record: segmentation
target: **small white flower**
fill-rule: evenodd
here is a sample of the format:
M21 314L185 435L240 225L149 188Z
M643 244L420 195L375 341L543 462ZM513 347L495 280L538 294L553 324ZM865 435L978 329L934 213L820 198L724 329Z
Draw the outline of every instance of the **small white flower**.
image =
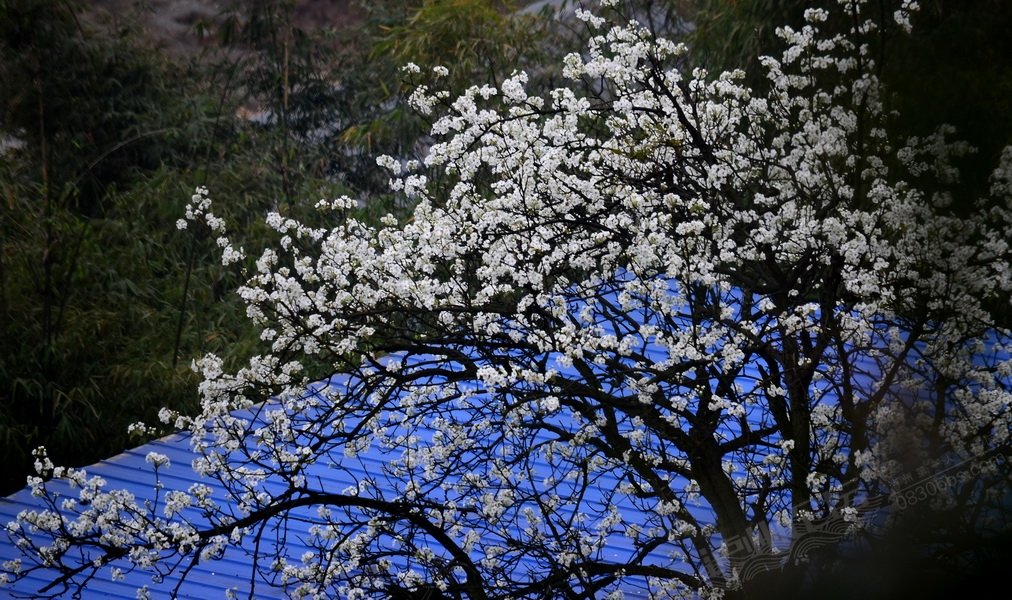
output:
M168 456L157 452L152 451L147 453L145 460L148 463L157 468L170 466L170 460Z

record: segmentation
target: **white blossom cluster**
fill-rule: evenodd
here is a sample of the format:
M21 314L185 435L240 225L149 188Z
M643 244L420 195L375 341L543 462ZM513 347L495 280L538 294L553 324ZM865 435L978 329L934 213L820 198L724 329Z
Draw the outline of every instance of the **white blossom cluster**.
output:
M27 560L50 565L71 545L100 540L111 556L154 571L176 552L211 559L248 536L247 527L290 516L310 520L313 552L258 561L263 578L300 597L380 597L394 589L436 588L477 598L524 598L555 587L588 596L699 597L744 584L736 571L747 557L729 542L802 519L840 513L853 525L865 499L899 489L911 443L922 453L928 431L950 452L972 457L1008 446L1012 408L1010 338L992 316L1011 307L1012 149L993 174L992 196L973 217L952 216L944 190L959 183L952 159L966 151L946 128L925 139L893 140L870 45L878 24L863 16L864 1L846 0L839 8L850 25L841 31L828 11L809 10L803 28L780 30L787 46L780 58L764 57L766 93L747 88L742 72L683 71L684 46L660 39L639 23L614 24L586 11L578 14L600 33L563 65L573 84L544 94L529 92L527 74L515 72L498 86L473 87L457 98L420 86L410 98L417 111L434 116L433 144L423 165L382 158L394 190L416 203L411 218L373 227L350 216L352 198L319 203L326 226L311 226L273 213L267 219L280 241L257 259L240 293L267 349L233 374L213 355L197 361L202 409L198 415L162 414L165 423L192 431L196 471L228 491L223 503L204 484L160 493L157 505L137 502L77 473L42 465L43 475L71 477L88 501L25 514L10 532L24 541L44 532L52 545L25 543ZM186 214L218 231L225 264L243 260L212 211L206 190L199 190ZM348 489L327 489L309 473L320 465L355 476ZM893 18L905 28L917 3L902 2ZM345 377L327 388L305 386L333 372ZM152 468L169 468L165 456L148 455ZM264 390L280 393L263 405Z

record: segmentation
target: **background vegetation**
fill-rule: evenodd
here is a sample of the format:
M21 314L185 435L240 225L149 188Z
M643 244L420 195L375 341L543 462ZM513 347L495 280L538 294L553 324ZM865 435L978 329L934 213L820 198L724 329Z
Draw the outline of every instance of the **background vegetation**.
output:
M63 465L88 465L143 440L128 438L127 426L139 420L152 424L160 406L184 411L195 403L197 377L188 369L192 358L213 351L232 363L252 354L256 340L246 326L242 306L232 292L239 283L217 264L213 240L176 229L175 223L197 184L210 188L218 211L253 249L266 230L261 221L269 209L302 216L318 199L347 194L363 198L363 213L383 214L393 208L385 194L386 177L374 165L378 154L410 156L422 150L425 123L402 107L400 66L406 62L453 65L452 88L499 76L503 69L535 64L539 37L551 21L517 14L512 4L482 0L362 2L352 26L306 31L296 26L294 1L266 0L239 4L210 21L192 23L210 49L201 56L178 58L157 47L129 14L102 21L84 0L44 3L33 0L2 0L0 10L0 133L5 141L0 169L0 459L6 466L0 478L0 495L19 489L32 471L31 450L42 444Z

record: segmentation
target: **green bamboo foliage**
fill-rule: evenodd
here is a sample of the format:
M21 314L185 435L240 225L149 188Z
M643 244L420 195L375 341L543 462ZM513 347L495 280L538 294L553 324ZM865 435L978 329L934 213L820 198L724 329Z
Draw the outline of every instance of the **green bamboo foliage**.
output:
M268 235L262 220L269 209L300 217L319 199L348 194L363 197L363 218L375 218L396 209L374 157L386 153L410 156L426 125L403 109L400 65L409 61L450 66L459 86L478 77L500 78L535 60L537 20L512 14L512 5L483 1L362 3L362 21L344 30L303 31L295 25L292 1L270 0L237 4L212 23L194 24L229 50L191 64L167 58L128 17L104 25L84 16L87 4L74 0L53 4L24 0L3 0L0 9L0 134L15 142L0 159L0 460L9 465L0 481L0 494L19 488L31 469L31 449L44 444L64 464L89 464L143 440L126 435L130 422L153 422L160 406L186 411L196 397L191 358L214 351L231 364L251 354L255 340L233 291L239 282L215 261L215 240L198 231L177 231L175 224L196 185L212 188L218 209L251 251Z

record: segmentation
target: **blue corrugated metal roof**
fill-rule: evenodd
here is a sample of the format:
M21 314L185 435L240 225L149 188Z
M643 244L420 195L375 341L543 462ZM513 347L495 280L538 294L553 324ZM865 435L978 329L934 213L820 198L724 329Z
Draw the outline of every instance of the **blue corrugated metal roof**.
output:
M250 593L253 577L256 598L286 598L286 588L262 580L252 567L253 557L268 561L282 554L293 560L314 549L305 541L311 538L309 531L315 520L311 511L306 511L304 519L288 519L282 548L264 542L258 553L253 550L251 537L247 536L241 548L229 547L222 558L201 562L194 566L180 582L180 569L153 582L151 572L142 571L126 572L118 582L112 579L111 570L116 567L127 569L126 561L112 562L88 582L84 592L84 598L136 598L136 588L147 585L152 598L200 598L221 597L226 589L235 589L242 598ZM89 476L100 476L107 481L106 489L124 489L132 493L141 501L154 499L156 478L145 458L149 452L157 452L169 457L170 466L161 469L158 478L164 491L175 489L186 490L191 483L198 481L212 487L215 498L226 498L221 485L217 480L200 477L190 466L196 455L190 447L190 434L183 433L171 435L125 452L88 468ZM358 479L377 476L385 459L380 449L373 447L352 459L342 456L330 456L331 460L319 460L306 470L307 479L314 481L319 489L341 490L357 484ZM0 595L6 594L10 597L30 597L53 582L58 575L54 569L34 572L11 587L0 587ZM41 510L40 500L26 489L0 501L0 524L15 520L22 510ZM605 551L607 556L618 558L628 557L633 549L621 536L615 536ZM597 481L599 488L588 494L587 501L591 502L614 489L618 483L614 477L605 477ZM48 484L49 490L65 498L78 496L64 481L54 480ZM17 558L22 555L11 543L0 544L0 562ZM705 506L696 506L691 509L706 522L709 512ZM652 558L666 563L670 560L661 552L654 552ZM92 559L83 553L78 561L84 565ZM629 506L620 507L623 513L639 510ZM62 596L59 587L46 591Z
M285 598L287 590L278 581L265 581L263 572L254 568L253 560L270 561L281 555L297 562L304 553L313 551L311 527L320 521L311 509L302 509L299 517L270 525L280 528L269 532L255 549L252 537L246 535L240 547L230 547L221 558L194 563L181 582L179 570L153 581L151 572L137 570L125 573L120 581L111 580L112 563L86 584L84 596L88 598L135 598L135 588L147 585L152 598L204 598L220 596L225 589L235 589L240 598L248 596L254 585L256 598ZM189 434L175 434L126 452L89 468L89 475L99 475L107 480L106 489L122 488L131 492L139 499L154 501L156 496L155 478L145 458L149 452L158 452L170 458L171 466L160 471L161 493L173 489L185 490L196 480L212 488L217 499L225 505L233 503L222 484L214 479L200 477L190 465L197 456L191 448ZM372 478L393 488L403 487L403 483L383 474L383 466L392 455L375 445L350 459L336 446L305 470L306 479L314 489L338 491L357 485L361 479ZM609 473L595 480L582 505L603 504L603 498L615 503L627 522L645 524L647 509L628 496L613 493L620 482ZM0 501L0 522L13 521L21 510L40 510L42 502L26 489ZM0 587L0 594L28 596L51 583L57 575L54 570L36 571L12 587ZM618 558L630 556L633 549L630 540L619 532L607 538L605 555ZM659 546L641 560L647 563L674 566L673 545ZM736 378L740 385L749 389L762 379L754 367L746 365ZM268 413L276 404L268 403L243 415L255 424L248 431L265 422ZM703 523L713 522L710 509L704 504L686 506ZM664 353L644 338L640 351L655 360L664 360ZM18 558L20 551L9 544L0 544L0 560ZM548 459L541 458L533 464L543 477L555 469ZM54 481L49 488L67 497L77 496L64 482ZM355 384L347 375L334 377L327 385L338 388ZM580 378L575 369L563 367L550 357L551 366L574 378ZM752 406L747 418L753 422L763 417L762 410ZM534 570L538 568L537 558L532 557L518 564ZM633 315L625 325L649 321L651 316ZM570 427L563 412L554 417L560 427ZM637 597L641 591L634 586L626 591L628 596ZM612 376L607 376L607 385L623 385ZM185 515L200 520L195 510L189 508ZM91 556L79 555L81 565L90 562ZM313 422L313 414L302 415L306 423ZM875 367L866 365L865 376L869 376ZM822 392L831 397L834 390L827 388ZM438 376L428 383L439 386ZM412 360L423 361L424 357L415 356ZM256 445L249 435L247 444ZM640 335L632 329L628 334Z
M200 598L221 597L226 589L235 589L242 598L250 593L252 579L256 598L286 598L286 589L263 580L252 566L253 557L268 561L281 554L297 562L304 552L312 551L310 529L317 520L311 510L306 510L303 519L288 519L281 546L274 546L267 535L258 552L254 552L251 537L247 535L241 548L230 547L221 558L198 563L186 574L185 581L180 581L180 569L153 582L151 572L137 570L125 573L119 582L112 579L111 570L116 567L127 569L125 561L111 563L88 582L84 591L84 598L135 598L136 588L147 585L152 598ZM190 434L180 433L157 440L103 461L87 469L89 476L100 476L108 482L104 489L124 489L134 494L139 501L154 500L157 479L145 459L149 452L157 452L169 457L170 467L160 469L158 477L163 492L174 489L186 490L194 481L203 483L214 489L214 497L224 501L227 496L221 484L214 479L202 478L190 466L196 455L190 447ZM353 458L333 454L312 464L306 472L307 479L321 490L342 490L357 484L360 479L380 476L382 466L387 459L382 450L375 446ZM58 575L54 569L34 572L13 586L0 586L0 594L12 597L30 597L53 582ZM41 501L26 489L0 501L0 524L15 520L21 510L41 510ZM584 501L593 502L614 491L619 482L609 475L597 480ZM610 538L605 553L607 557L622 558L630 556L633 548L623 535ZM64 498L78 496L65 481L55 480L48 483L48 489ZM0 547L0 561L18 558L21 554L11 543L2 543ZM646 559L670 565L666 549L661 547ZM708 507L698 505L689 508L705 523L711 521ZM619 509L630 522L635 522L639 507L619 505ZM256 422L273 406L269 403L246 415ZM83 553L78 562L85 565L92 558ZM332 380L330 385L341 385L342 377ZM636 590L630 589L628 596L637 597ZM60 595L57 587L46 592ZM535 463L550 472L548 464ZM196 512L190 509L188 516L195 517Z

